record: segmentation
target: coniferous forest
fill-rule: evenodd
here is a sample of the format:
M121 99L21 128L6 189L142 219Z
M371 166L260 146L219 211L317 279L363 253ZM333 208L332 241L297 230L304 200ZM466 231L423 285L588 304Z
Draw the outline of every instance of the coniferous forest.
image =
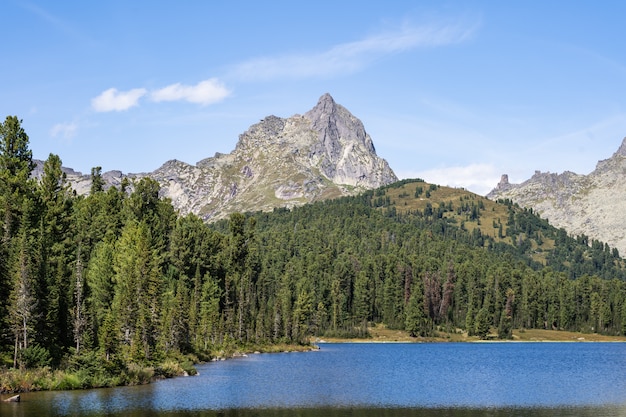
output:
M619 335L626 334L626 268L617 250L585 236L571 236L531 212L508 201L494 202L460 189L443 187L409 179L355 196L265 213L232 214L229 219L207 224L194 215L179 216L169 201L159 197L159 183L147 178L105 189L99 167L91 170L92 185L88 196L76 195L67 184L60 157L51 154L45 162L41 179L31 177L34 166L28 137L17 117L7 117L0 129L0 367L10 375L9 369L65 370L67 374L44 387L69 388L143 382L147 378L193 371L190 364L240 349L289 344L308 344L311 337L367 337L368 325L381 322L390 328L407 330L414 337L427 337L444 332L466 332L479 338L512 338L512 329L544 328ZM3 389L14 387L5 379Z

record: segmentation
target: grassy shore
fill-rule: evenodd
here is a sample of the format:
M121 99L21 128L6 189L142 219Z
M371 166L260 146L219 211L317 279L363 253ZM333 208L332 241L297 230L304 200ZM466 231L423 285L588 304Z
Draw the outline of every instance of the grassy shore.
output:
M174 360L167 360L157 366L143 366L133 363L122 366L117 366L115 370L108 369L104 366L97 367L89 366L83 368L61 369L54 369L50 367L23 369L0 369L0 393L14 393L51 390L68 390L140 385L149 383L153 380L185 375L192 375L196 373L193 362L189 360L180 361Z
M371 337L365 338L321 338L316 341L322 340L328 342L376 342L380 343L389 342L484 342L477 337L468 335L459 329L455 332L447 332L439 331L432 337L411 337L407 332L400 330L392 330L383 325L378 325L367 328ZM556 342L626 342L626 336L610 336L591 333L584 333L556 330L530 329L513 330L513 342L547 342L551 341ZM494 331L487 340L500 341Z
M11 394L34 391L87 389L120 386L126 386L147 384L155 380L160 379L186 375L193 375L197 373L194 364L210 360L223 360L249 353L263 353L299 351L309 351L317 348L313 345L279 344L265 345L231 346L224 349L211 352L210 357L200 359L194 356L183 356L170 358L155 366L144 366L133 363L125 364L119 362L115 363L104 363L92 354L86 360L83 356L75 364L64 369L54 369L50 367L27 369L0 368L0 394Z

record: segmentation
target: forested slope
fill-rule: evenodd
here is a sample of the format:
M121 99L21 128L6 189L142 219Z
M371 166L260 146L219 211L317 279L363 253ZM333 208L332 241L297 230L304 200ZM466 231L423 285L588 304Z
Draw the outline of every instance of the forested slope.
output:
M0 368L60 367L91 378L87 386L134 382L129 376L138 367L154 367L157 373L167 374L185 354L203 358L244 346L307 342L310 336L339 335L365 335L370 321L405 329L415 336L426 336L442 330L464 330L484 338L494 326L502 338L509 338L512 328L550 328L621 334L626 330L626 292L624 263L615 249L582 236L573 238L511 202L495 203L468 192L409 180L357 196L327 201L289 210L280 208L271 213L233 214L228 221L207 225L194 215L179 217L168 200L160 199L158 182L145 178L132 185L104 190L99 168L92 171L92 188L88 196L75 196L67 186L58 155L51 155L45 162L43 178L37 182L29 177L33 164L26 134L17 118L9 117L0 127L0 294Z
M396 184L356 196L327 201L291 210L278 209L271 213L254 213L261 266L255 288L269 297L259 299L258 311L264 335L291 337L305 333L354 335L364 332L367 322L382 322L392 327L405 328L416 335L430 335L435 328L460 329L485 337L490 326L498 327L501 338L510 337L511 328L552 328L591 332L622 333L626 318L621 307L624 302L624 263L618 252L597 241L589 242L585 236L570 237L561 229L556 229L532 213L508 202L496 203L463 190L437 186L417 180L406 180ZM227 222L213 226L225 233Z

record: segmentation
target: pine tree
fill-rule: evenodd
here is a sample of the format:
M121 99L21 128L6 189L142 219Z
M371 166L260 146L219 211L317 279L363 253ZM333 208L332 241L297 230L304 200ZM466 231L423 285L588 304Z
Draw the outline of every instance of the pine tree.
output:
M150 246L151 241L147 224L143 223L130 222L123 230L121 238L117 243L114 261L114 297L112 307L114 316L118 318L122 333L122 342L130 347L130 357L136 360L151 360L158 340L157 327L160 311L161 280L158 255Z
M212 346L222 341L219 336L220 332L220 322L221 318L220 309L220 301L222 293L219 287L218 282L209 275L205 275L202 290L200 306L199 330L197 330L198 338L196 344L196 348L203 352L208 352Z
M2 213L3 239L6 243L14 235L19 227L20 212L23 200L31 191L34 185L30 175L35 166L32 157L32 152L29 148L29 139L21 125L22 121L15 116L7 116L5 122L0 125L0 209Z
M11 306L11 294L15 289L15 270L19 269L17 249L20 245L12 241L18 234L23 207L32 207L34 181L30 179L30 175L35 166L32 160L32 152L28 149L29 139L21 125L22 121L13 116L8 116L4 122L0 124L0 224L1 228L0 263L0 328L8 329L15 325L10 319L14 312L15 305ZM5 343L11 343L12 334L3 331L0 335L0 348ZM31 203L24 204L26 199L30 199ZM8 310L13 308L13 313Z
M38 317L38 301L35 288L37 267L36 262L37 255L33 243L32 229L29 220L34 204L28 199L23 203L21 224L16 244L15 262L11 271L13 284L9 300L9 315L11 322L11 327L14 337L14 367L17 367L20 353L27 349L33 339L33 335Z
M478 336L481 339L487 339L490 329L491 322L488 305L484 305L479 311L476 315L474 325L474 334Z
M512 288L508 288L506 292L506 304L504 310L502 310L500 321L498 329L498 337L501 339L512 339L512 333L513 313L514 307L515 293Z
M87 302L87 306L91 320L92 331L96 335L100 335L100 328L103 324L110 311L114 295L114 278L115 274L114 265L114 258L115 248L113 243L107 240L99 242L95 247L88 264L86 275L86 285L88 289Z
M425 311L423 294L417 288L412 291L406 310L405 325L405 329L412 337L425 336L429 336L431 333L431 328L430 321L426 315Z
M100 343L99 345L101 350L104 354L105 359L108 361L112 359L112 356L118 352L120 343L120 324L114 312L110 309L106 311L106 312L101 325L98 329L98 339Z
M75 339L72 330L73 326L70 312L73 305L72 301L75 295L72 266L76 258L73 246L71 231L72 212L69 188L66 182L66 176L62 169L61 159L56 155L50 154L43 166L43 174L37 188L41 209L39 233L42 260L41 275L38 285L40 291L39 295L41 312L45 317L39 330L41 336L51 348L55 360L59 361L65 350L70 347Z
M252 318L251 313L253 297L252 291L257 280L259 265L255 237L255 219L246 220L245 216L239 213L235 213L230 216L229 223L230 235L227 250L227 264L225 280L225 304L226 326L237 340L243 341L246 337L245 331L251 326Z
M293 315L293 320L292 339L299 343L306 343L306 337L309 333L309 325L313 312L313 296L307 288L302 288L299 292L294 304Z
M370 319L371 313L370 309L372 296L369 284L369 279L366 271L361 270L357 274L354 285L354 317L357 323L367 324L368 320Z
M80 354L84 343L87 320L87 315L85 304L85 283L83 273L83 264L80 244L77 253L75 268L74 303L75 301L74 308L72 312L73 329L76 354Z
M91 169L91 179L90 196L103 191L105 183L102 177L101 170L103 169L99 166Z

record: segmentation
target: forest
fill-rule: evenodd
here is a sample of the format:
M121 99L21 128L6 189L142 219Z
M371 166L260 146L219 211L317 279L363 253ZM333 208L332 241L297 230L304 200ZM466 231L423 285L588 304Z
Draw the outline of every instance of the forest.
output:
M235 351L288 344L308 345L312 337L367 337L369 324L382 323L390 328L404 329L418 340L444 332L465 332L479 338L512 338L512 329L539 328L626 335L626 268L617 250L585 236L569 236L532 212L507 201L494 202L464 190L438 186L416 178L353 196L265 213L234 213L226 220L207 224L195 215L179 216L169 201L160 197L158 182L145 178L106 189L99 166L92 169L89 195L76 195L67 183L60 157L52 153L44 163L41 179L32 178L34 165L27 135L17 117L9 116L0 126L0 371L40 369L63 370L72 375L47 386L69 388L137 383L146 378L194 371L191 364Z

